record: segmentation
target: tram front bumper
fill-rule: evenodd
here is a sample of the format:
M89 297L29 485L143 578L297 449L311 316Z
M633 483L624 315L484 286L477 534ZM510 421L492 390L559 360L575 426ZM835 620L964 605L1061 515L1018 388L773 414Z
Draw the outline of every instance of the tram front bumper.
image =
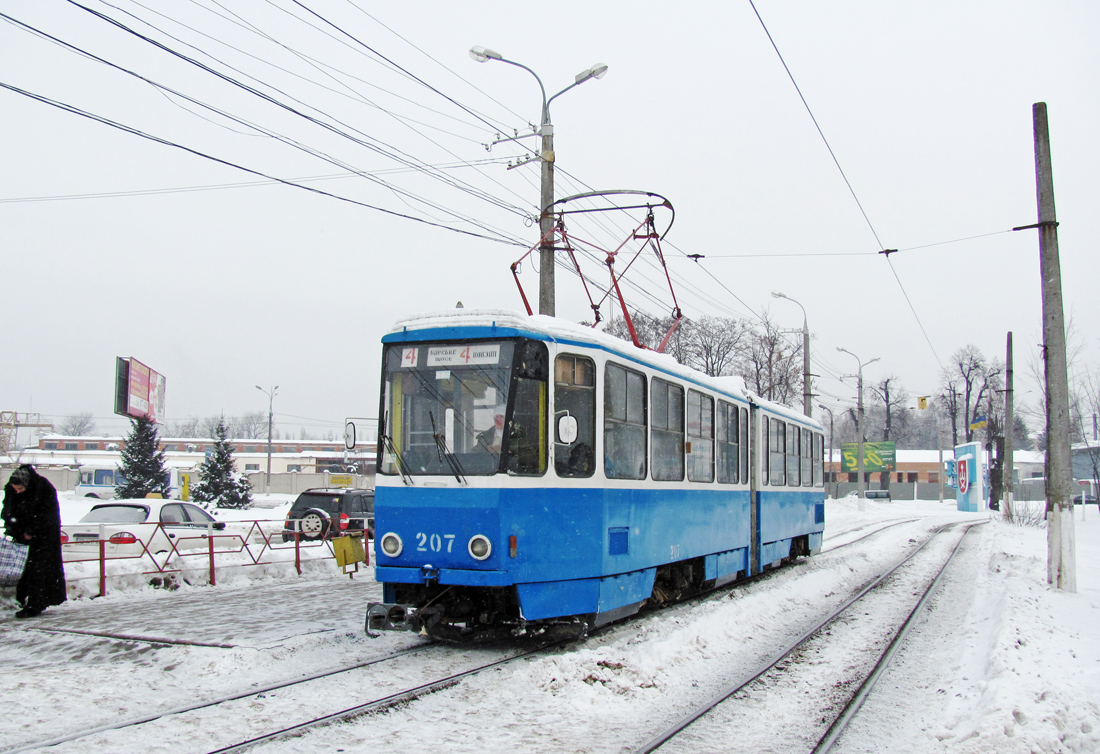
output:
M404 631L421 632L423 624L417 608L405 605L385 603L368 603L365 624L365 631L370 636L375 636L377 631Z

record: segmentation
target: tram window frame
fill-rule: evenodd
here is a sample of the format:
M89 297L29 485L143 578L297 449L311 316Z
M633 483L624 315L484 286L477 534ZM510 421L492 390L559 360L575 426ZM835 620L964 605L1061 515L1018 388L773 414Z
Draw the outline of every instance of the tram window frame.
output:
M715 437L714 397L689 388L687 396L687 417L686 424L687 446L687 475L689 481L709 483L714 481ZM697 431L693 434L693 426Z
M741 429L740 424L740 412L737 406L719 399L715 430L715 452L717 471L717 481L722 484L740 484L741 453L740 448Z
M522 342L522 347L516 348L510 411L501 453L507 473L520 476L541 476L546 473L548 465L547 442L549 435L547 424L549 368L549 355L546 345L538 341L528 340Z
M740 444L741 464L741 472L740 476L742 484L749 484L750 476L749 466L750 460L750 443L749 420L749 413L747 408L743 407L740 410L740 426L741 440Z
M813 486L818 487L824 486L824 435L820 433L814 433L814 447L815 449L813 459Z
M612 479L646 479L648 452L647 431L647 394L644 374L609 361L604 368L604 435L603 440L605 477ZM630 453L630 442L640 438L641 453Z
M650 445L652 452L650 471L653 481L683 481L685 468L685 435L684 386L658 378L652 378L650 389L651 396L650 411Z
M814 433L808 427L801 430L802 435L801 456L802 478L802 486L807 487L812 487L814 483L813 478L813 461Z
M761 417L760 439L761 446L761 452L759 458L759 465L761 469L761 479L758 487L768 486L769 482L770 454L770 422L768 417Z
M554 405L555 471L558 476L564 478L588 478L595 474L596 422L596 364L591 358L575 354L559 354L555 359L554 384ZM570 444L563 443L558 435L557 421L567 413L577 419L577 438Z
M769 467L768 471L769 485L774 486L785 486L786 482L786 422L772 417L769 424L768 451Z
M801 486L801 436L800 427L792 422L788 422L786 427L785 448L787 486Z

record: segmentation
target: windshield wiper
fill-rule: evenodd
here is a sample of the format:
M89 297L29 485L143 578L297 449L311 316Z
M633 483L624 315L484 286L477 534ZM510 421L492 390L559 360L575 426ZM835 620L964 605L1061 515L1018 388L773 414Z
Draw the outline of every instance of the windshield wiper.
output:
M388 414L383 417L383 420L380 426L379 436L383 443L384 449L393 455L397 468L405 485L412 485L412 479L411 474L407 472L402 455L395 445L391 437L380 429L388 426Z
M437 432L434 417L430 411L429 416L432 427L433 435L439 455L440 462L446 461L457 481L461 484L467 484L464 472L460 462L453 452L448 449L445 439L442 433Z

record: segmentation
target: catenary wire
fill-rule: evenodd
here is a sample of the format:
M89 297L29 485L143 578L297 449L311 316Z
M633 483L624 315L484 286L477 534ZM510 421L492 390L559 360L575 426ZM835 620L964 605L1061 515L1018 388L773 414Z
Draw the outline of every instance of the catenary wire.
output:
M523 242L502 237L494 237L454 227L387 209L284 179L264 173L139 130L41 95L36 94L0 81L0 87L61 110L75 114L159 144L179 149L193 155L273 181L400 218L474 237L514 246L525 246Z
M147 36L109 16L82 5L74 0L68 0L69 3L159 49L263 100L326 130L396 161L412 165L406 158L400 158L386 152L376 145L347 133L326 122L298 110L255 88L226 75ZM81 54L185 99L252 128L340 167L354 169L353 167L275 132L247 122L177 91L172 90L139 74L42 32L7 16L2 17ZM470 222L471 218L463 218L438 204L372 177L368 173L363 176L380 184L396 194L402 195L460 219ZM526 216L523 210L493 197L486 192L468 190L457 185L453 186L490 202L505 210ZM452 182L448 178L442 180L446 183Z

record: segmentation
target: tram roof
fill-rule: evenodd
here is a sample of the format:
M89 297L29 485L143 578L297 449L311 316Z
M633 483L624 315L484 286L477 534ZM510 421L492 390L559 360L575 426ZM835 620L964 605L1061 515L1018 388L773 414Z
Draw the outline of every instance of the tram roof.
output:
M396 343L405 341L446 340L493 337L533 337L554 342L577 343L607 351L627 359L677 376L685 380L755 403L788 420L822 429L819 423L788 406L765 399L748 390L742 378L737 376L711 377L681 364L671 355L647 349L639 349L629 342L591 327L555 317L540 315L527 315L514 310L500 309L451 309L415 315L397 321L383 339L383 343Z

